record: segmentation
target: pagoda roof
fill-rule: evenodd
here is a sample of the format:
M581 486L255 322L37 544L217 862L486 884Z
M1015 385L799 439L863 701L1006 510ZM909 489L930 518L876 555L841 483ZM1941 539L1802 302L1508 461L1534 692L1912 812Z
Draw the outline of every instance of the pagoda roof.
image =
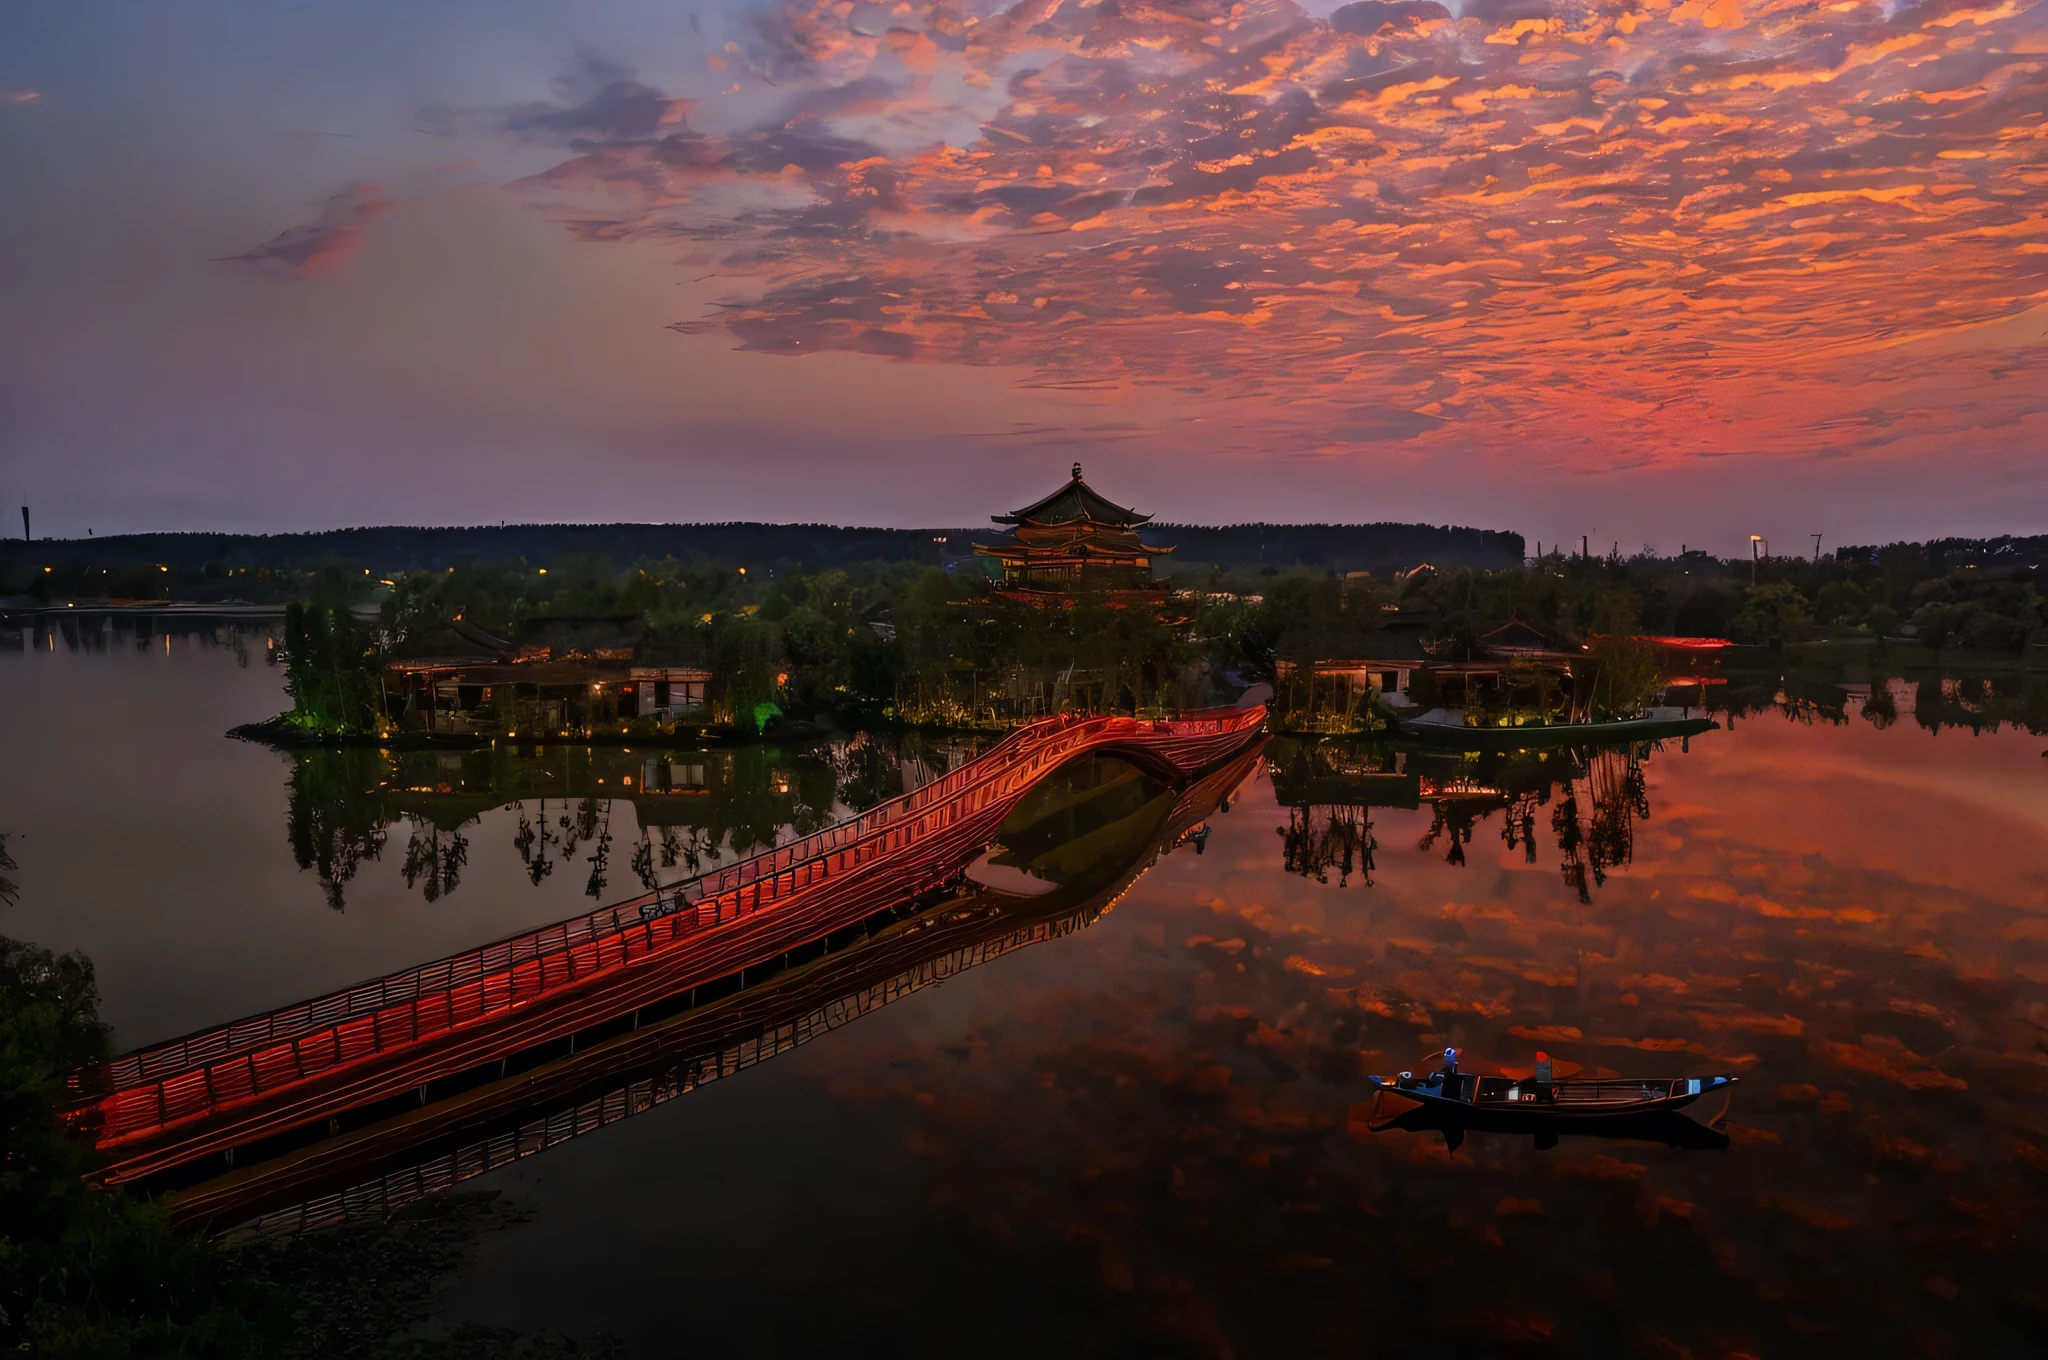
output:
M1144 543L1134 530L1102 525L1091 521L1071 521L1060 524L1044 525L1030 522L1014 530L1014 537L1022 547L1039 552L1086 549L1126 554L1145 555L1155 552L1171 552L1170 548L1154 549Z
M1137 558L1164 555L1173 549L1151 549L1141 545L1134 550L1085 543L1057 549L1036 549L1029 546L997 545L973 545L976 555L1013 562L1026 562L1044 565L1071 564L1106 561L1128 563Z
M1109 501L1086 484L1079 462L1072 465L1072 474L1069 482L1041 500L1008 515L991 517L994 523L1016 525L1028 523L1047 524L1081 520L1122 527L1133 527L1147 523L1152 518Z

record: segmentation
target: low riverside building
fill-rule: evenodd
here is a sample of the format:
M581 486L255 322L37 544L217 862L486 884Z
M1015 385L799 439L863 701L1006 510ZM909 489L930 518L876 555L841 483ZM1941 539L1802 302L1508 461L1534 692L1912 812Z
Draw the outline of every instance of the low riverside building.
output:
M639 716L626 664L614 662L532 660L523 662L470 659L398 659L387 665L385 683L386 712L401 729L451 735L559 736Z
M708 687L713 677L709 670L687 667L636 666L629 669L624 693L631 697L635 715L670 720L701 713L706 705Z
M385 715L400 729L455 736L551 737L649 720L662 727L707 717L713 672L699 665L636 664L638 620L552 618L536 621L516 639L498 637L459 618L412 643L386 665L381 680Z
M1332 658L1301 662L1280 658L1275 661L1275 710L1287 731L1339 734L1367 730L1372 724L1375 704L1382 700L1397 707L1406 706L1405 693L1412 675L1425 664L1420 658L1384 657L1366 658Z

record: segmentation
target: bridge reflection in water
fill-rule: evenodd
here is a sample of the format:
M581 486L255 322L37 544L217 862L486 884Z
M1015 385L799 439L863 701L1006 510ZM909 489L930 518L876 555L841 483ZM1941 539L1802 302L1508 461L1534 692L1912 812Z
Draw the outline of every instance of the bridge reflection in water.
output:
M839 825L697 881L330 996L146 1050L77 1076L75 1118L91 1122L111 1158L105 1177L171 1193L178 1222L221 1226L262 1216L243 1231L285 1232L389 1209L653 1105L790 1048L872 1009L1005 952L1080 929L1106 910L1133 879L1226 799L1258 758L1262 710L1202 714L1180 722L1061 718L1030 726L940 780ZM1060 768L1087 754L1115 755L1179 789L1150 796L1077 799L1033 817L1028 796ZM965 881L963 875L1002 830L1059 886L1029 897ZM1110 821L1075 813L1074 802L1093 803Z

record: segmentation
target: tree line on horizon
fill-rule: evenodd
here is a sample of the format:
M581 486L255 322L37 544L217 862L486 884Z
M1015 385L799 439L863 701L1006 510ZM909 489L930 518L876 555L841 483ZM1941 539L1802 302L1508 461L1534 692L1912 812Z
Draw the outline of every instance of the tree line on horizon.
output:
M672 558L687 563L754 570L848 568L873 561L942 565L971 558L974 542L1002 542L1008 535L994 526L902 529L734 522L710 524L531 524L431 527L383 526L268 535L189 532L132 534L78 539L0 539L0 594L39 593L162 598L167 589L178 598L276 598L267 591L289 590L291 579L331 567L379 578L409 572L522 559L541 565L566 556L605 557L617 563ZM1506 567L1522 561L1525 548L1520 534L1475 528L1387 522L1370 524L1153 525L1143 531L1147 542L1174 547L1178 558L1225 567L1270 564L1386 572L1419 564Z
M1613 712L1645 702L1613 640L1646 634L1723 638L1773 649L1823 639L2019 656L2040 636L2047 613L2036 567L1867 550L1827 559L1773 559L1754 568L1706 559L1586 558L1555 554L1507 569L1448 568L1387 575L1270 566L1184 573L1159 593L1077 589L1050 602L1021 600L969 563L870 562L847 568L747 571L666 557L620 569L599 556L559 558L545 570L521 561L474 563L377 582L332 568L318 575L286 626L291 692L309 727L354 729L371 721L377 686L359 678L390 656L416 651L457 619L509 641L580 621L614 621L632 636L634 664L697 666L713 672L712 700L723 721L742 728L764 707L793 716L881 716L914 723L975 725L1064 708L1166 713L1201 706L1323 658L1386 656L1423 643L1430 659L1454 661L1483 655L1485 634L1513 620L1534 627L1561 647L1586 646L1613 681ZM376 623L357 615L375 604Z

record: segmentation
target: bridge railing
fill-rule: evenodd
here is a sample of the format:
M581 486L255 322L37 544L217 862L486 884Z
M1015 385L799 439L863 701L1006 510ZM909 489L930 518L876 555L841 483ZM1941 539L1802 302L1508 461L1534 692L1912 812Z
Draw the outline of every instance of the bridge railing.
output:
M1118 739L1171 744L1249 730L1264 718L1256 708L1158 722L1114 717L1054 717L1017 730L975 760L912 792L829 827L693 880L323 996L145 1049L72 1076L75 1098L101 1114L100 1142L115 1141L368 1055L531 1002L537 996L646 955L700 930L756 913L820 881L859 868L1017 792L1087 747Z

